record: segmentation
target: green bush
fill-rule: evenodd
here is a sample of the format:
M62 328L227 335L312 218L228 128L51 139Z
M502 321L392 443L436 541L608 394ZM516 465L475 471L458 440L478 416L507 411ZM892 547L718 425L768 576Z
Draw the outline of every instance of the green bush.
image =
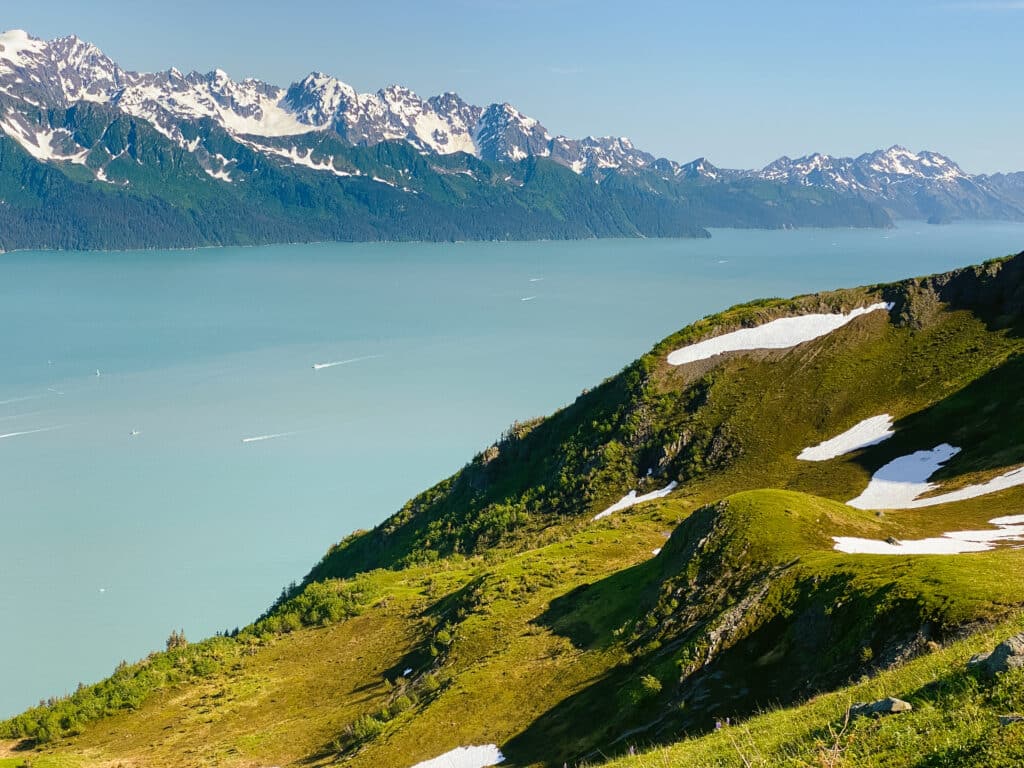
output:
M654 697L662 691L662 685L660 681L652 675L648 674L641 677L640 682L641 689L645 695L645 697Z
M39 744L45 744L57 739L82 732L87 724L107 716L138 709L152 693L189 680L214 674L223 667L224 662L241 654L241 643L229 638L215 637L203 642L178 646L169 652L155 653L131 666L122 662L108 679L91 686L82 686L72 695L44 703L0 724L0 738L15 739L29 739Z
M371 715L363 715L356 719L351 726L351 732L354 740L358 743L364 743L373 739L383 731L385 725L382 721Z

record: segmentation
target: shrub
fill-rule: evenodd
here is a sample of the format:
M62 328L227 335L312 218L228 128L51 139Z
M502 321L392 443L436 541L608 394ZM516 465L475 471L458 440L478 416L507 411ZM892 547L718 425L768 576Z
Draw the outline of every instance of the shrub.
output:
M650 697L659 694L662 690L662 685L659 679L649 674L643 676L640 680L640 686L646 697Z
M393 717L413 707L414 703L410 696L403 694L397 697L389 706L389 710L392 717Z
M369 715L362 715L353 722L351 726L351 732L354 739L359 743L363 743L372 740L384 730L384 723L373 716Z

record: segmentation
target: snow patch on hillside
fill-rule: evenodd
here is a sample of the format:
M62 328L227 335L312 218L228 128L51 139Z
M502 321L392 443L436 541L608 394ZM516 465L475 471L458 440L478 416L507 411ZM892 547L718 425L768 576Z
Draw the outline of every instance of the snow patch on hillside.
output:
M798 456L798 460L819 462L829 460L882 442L893 436L894 432L892 428L893 418L888 414L882 414L862 421L848 430L816 446L805 448Z
M411 768L487 768L504 762L505 758L496 745L491 745L459 747L432 759L418 763Z
M777 319L753 328L744 328L677 349L669 354L668 363L676 366L709 358L727 352L763 349L785 349L824 336L846 325L858 317L879 310L889 311L894 306L890 303L880 302L867 307L857 308L848 313L822 314L811 314Z
M897 458L880 468L872 477L867 488L857 497L847 502L852 507L869 510L920 508L961 501L1024 485L1024 467L1011 470L984 483L976 484L945 493L924 498L919 498L939 487L927 480L961 449L944 443L931 450L925 450Z
M665 497L673 491L678 485L677 481L672 481L664 488L639 496L636 495L636 490L632 490L617 502L593 517L593 520L597 520L602 519L614 513L631 507L641 503Z
M954 554L992 550L994 542L1019 541L1024 540L1024 515L991 519L989 523L998 527L994 529L984 530L948 532L939 537L914 540L892 540L886 541L865 539L854 537L833 537L835 550L853 554Z
M835 550L850 554L911 555L942 554L956 554L985 551L991 549L990 545L983 543L960 541L943 537L891 542L887 541L864 539L853 537L833 537Z

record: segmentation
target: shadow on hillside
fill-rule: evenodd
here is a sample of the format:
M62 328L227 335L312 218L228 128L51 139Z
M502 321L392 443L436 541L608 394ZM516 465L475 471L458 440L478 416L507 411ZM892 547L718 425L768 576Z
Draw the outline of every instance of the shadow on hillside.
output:
M1020 425L1024 423L1024 391L1020 388L1024 377L1024 355L1018 354L946 398L895 423L896 436L864 452L856 461L869 471L874 471L895 458L920 450L929 450L945 442L963 449L933 476L937 479L952 477L968 472L1009 469L1024 462L1024 434Z
M895 303L894 314L913 326L938 310L936 299L950 310L968 310L984 321L990 331L1006 330L1016 337L1024 336L1024 251L996 265L987 264L914 280L904 281L889 287L884 294L886 299Z
M550 602L548 609L531 622L567 639L578 649L595 650L607 648L616 641L615 633L637 615L637 610L644 601L645 594L660 582L662 568L656 557L647 561L621 570L595 583L583 584Z
M687 625L684 611L660 619L655 632L658 642L634 650L633 660L594 677L587 686L549 709L502 747L512 765L575 765L627 752L632 745L638 748L668 743L686 735L698 735L714 728L716 720L745 718L766 707L790 706L820 692L832 690L864 673L919 653L938 631L926 617L927 601L913 593L906 593L885 573L870 581L857 571L841 571L777 574L782 591L767 597L749 618L755 622L707 664L681 676L680 651L691 641L701 642L715 626L704 621ZM567 602L545 615L554 631L574 627L573 618L590 604L604 595L619 593L618 574L562 599ZM660 692L644 693L643 678L653 675L661 682ZM645 603L633 602L633 616L643 621ZM665 586L672 588L675 574L666 574ZM749 584L755 589L761 577L754 574ZM764 613L771 604L777 610Z

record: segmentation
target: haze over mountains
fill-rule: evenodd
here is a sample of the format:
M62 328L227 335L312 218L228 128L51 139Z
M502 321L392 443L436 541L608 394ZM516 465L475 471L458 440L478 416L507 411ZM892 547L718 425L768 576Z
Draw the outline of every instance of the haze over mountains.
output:
M644 152L624 137L554 137L543 124L506 103L476 106L452 92L424 99L400 85L365 94L329 74L314 73L286 88L251 79L234 81L224 71L138 73L125 70L96 47L73 36L44 41L16 29L0 36L0 169L5 247L125 247L316 239L424 239L705 235L704 227L887 226L900 217L942 222L962 218L1024 220L1024 173L973 176L935 151L915 153L897 146L848 159L816 154L794 160L784 157L759 170L724 170L703 158L684 164ZM147 221L145 228L102 233L81 209L86 207L105 220ZM38 208L59 201L73 227ZM38 164L62 177L44 175Z

